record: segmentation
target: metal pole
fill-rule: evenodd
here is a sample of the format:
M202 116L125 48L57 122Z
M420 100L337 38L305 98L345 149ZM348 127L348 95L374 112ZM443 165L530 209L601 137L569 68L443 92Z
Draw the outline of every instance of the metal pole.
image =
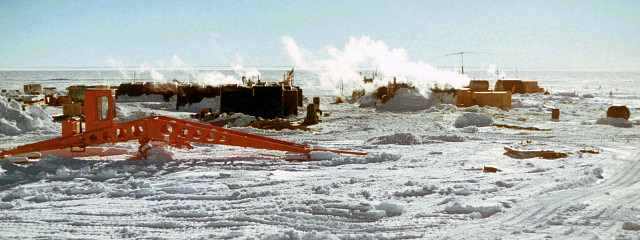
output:
M461 66L462 74L464 74L464 65L463 67L464 63L463 56L463 52L460 53L461 57L461 62L462 62Z

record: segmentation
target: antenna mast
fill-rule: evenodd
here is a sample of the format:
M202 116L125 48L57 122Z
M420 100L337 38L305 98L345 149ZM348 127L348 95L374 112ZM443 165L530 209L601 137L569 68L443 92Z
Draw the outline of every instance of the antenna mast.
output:
M464 73L464 68L463 64L464 66L463 53L465 52L460 52L461 58L461 71L463 75Z
M466 53L471 54L469 53L476 54L474 53L483 54L487 54L494 55L491 53L486 52L482 52L460 51L462 52L457 52L443 55L429 60L430 61L441 58L446 56L457 55L461 55L461 73L464 74L464 56L463 58L464 53Z
M343 72L341 72L341 96L344 96L344 79Z

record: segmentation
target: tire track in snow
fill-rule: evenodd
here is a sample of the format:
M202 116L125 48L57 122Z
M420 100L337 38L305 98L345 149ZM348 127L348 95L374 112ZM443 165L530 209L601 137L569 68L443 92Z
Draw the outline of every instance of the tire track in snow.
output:
M562 209L569 207L577 203L588 202L601 203L597 205L591 205L586 208L589 212L581 215L596 215L601 211L614 208L619 209L630 204L638 203L640 200L632 198L629 202L619 200L627 200L634 191L620 191L629 187L636 188L632 185L640 180L640 152L636 150L635 154L629 158L620 160L628 163L621 166L612 174L613 178L600 184L588 187L582 187L555 192L534 198L526 202L534 205L520 205L520 212L511 212L512 217L502 220L499 224L511 226L525 226L531 224L535 225L545 223L552 214L557 213ZM623 194L612 199L611 195L604 194L612 189L623 192L630 192L627 194Z

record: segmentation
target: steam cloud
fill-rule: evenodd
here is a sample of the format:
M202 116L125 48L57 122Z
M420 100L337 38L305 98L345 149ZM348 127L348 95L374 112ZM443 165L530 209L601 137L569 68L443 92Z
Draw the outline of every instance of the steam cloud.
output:
M172 80L173 78L168 79L161 71L166 70L169 73L180 73L179 81L184 82L188 82L214 86L228 84L242 84L241 80L235 76L226 75L218 71L199 71L190 65L186 63L176 55L173 55L171 61L171 65L167 67L162 67L160 71L159 67L146 63L141 64L135 71L138 79L143 79L147 76L150 77L153 82L164 82ZM238 76L248 76L246 77L260 76L260 72L254 68L245 68L242 64L242 57L237 54L235 62L230 63L230 65ZM116 60L112 58L108 60L108 64L119 71L123 79L133 79L133 75L131 71L124 68L122 62Z
M321 54L327 54L324 58L316 56L299 46L294 39L284 35L281 39L287 52L297 68L309 69L318 68L319 79L323 81L312 83L316 86L304 86L314 88L330 88L339 93L341 83L347 89L363 88L362 76L358 73L358 69L378 69L378 79L374 80L374 85L383 85L393 81L394 76L400 82L407 82L418 88L423 95L428 94L430 88L437 85L441 87L449 86L458 88L468 84L470 80L468 76L451 71L439 69L427 63L420 61L411 61L404 49L398 48L390 49L383 41L376 41L367 36L357 38L351 37L343 49L325 45Z
M490 65L487 71L487 72L489 75L498 79L504 79L506 76L505 72L501 71L499 71L495 65Z
M239 84L242 82L233 76L229 76L217 71L197 71L192 67L180 59L177 55L173 55L172 60L171 70L176 71L183 71L188 74L189 78L185 80L188 82L193 82L205 85L210 85L217 86L215 85L234 84Z
M128 71L126 71L123 65L123 62L121 61L117 61L112 57L107 61L110 67L115 68L117 69L122 76L123 78L128 79L130 78Z
M255 77L256 77L260 76L260 72L255 68L247 68L243 67L242 63L243 59L240 55L236 54L236 60L233 64L232 62L231 65L235 73L240 76Z

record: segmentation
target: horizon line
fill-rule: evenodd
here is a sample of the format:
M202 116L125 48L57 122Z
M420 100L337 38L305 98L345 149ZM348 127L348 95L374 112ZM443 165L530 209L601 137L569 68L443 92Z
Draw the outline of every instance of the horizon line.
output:
M135 66L121 66L117 67L101 66L88 66L84 67L0 67L0 71L131 71L142 72L151 70L170 71L180 71L197 70L202 71L209 70L234 71L233 66L191 66L185 67L163 66L144 67L143 69ZM632 71L630 72L640 71L640 69L624 68L607 68L559 67L523 68L511 67L496 68L502 71ZM253 66L246 66L242 68L256 68L259 70L289 70L289 68L306 71L320 71L326 69L320 69L320 66L304 67L299 67L288 65L275 65L271 66L261 65L257 65ZM465 67L466 70L478 71L487 69L487 67L482 67L472 66L470 67ZM356 68L348 70L359 71L375 71L377 68ZM460 69L460 66L435 66L436 68L443 69Z

